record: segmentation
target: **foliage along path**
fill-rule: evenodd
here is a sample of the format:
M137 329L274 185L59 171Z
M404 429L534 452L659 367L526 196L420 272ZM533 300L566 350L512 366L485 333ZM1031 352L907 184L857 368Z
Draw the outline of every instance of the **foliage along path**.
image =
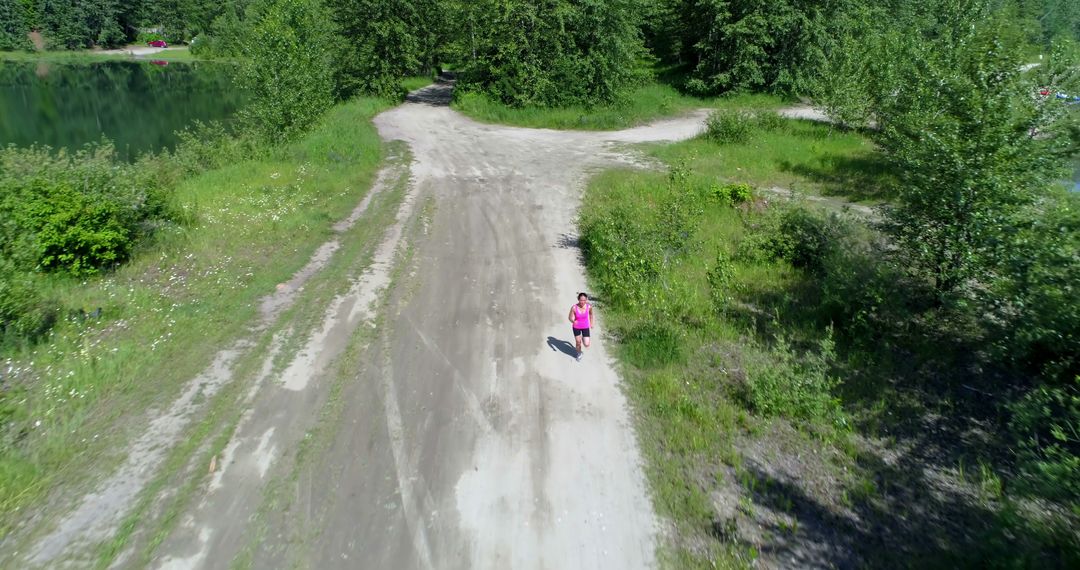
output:
M86 546L109 541L138 497L147 518L128 519L129 533L97 559L121 567L190 568L272 567L491 568L651 568L658 524L650 506L627 407L601 336L582 362L575 362L566 312L586 280L575 241L579 191L589 170L635 161L618 143L686 139L700 132L705 113L615 133L565 132L478 124L448 109L450 85L438 84L412 94L408 102L375 118L382 137L406 142L412 154L411 174L395 218L371 252L367 271L343 294L315 312L313 330L290 355L280 334L264 344L239 341L192 387L235 383L232 363L243 350L261 352L236 390L243 414L222 429L221 451L207 464L193 460L183 477L197 483L190 499L177 500L179 481L150 487L150 474L164 460L152 452L183 441L182 424L202 398L191 397L154 422L130 459L30 550L29 561L44 566L87 559ZM338 250L339 244L317 251L311 266L265 303L263 320L272 321L293 302L291 295ZM390 165L371 195L404 175L404 166Z

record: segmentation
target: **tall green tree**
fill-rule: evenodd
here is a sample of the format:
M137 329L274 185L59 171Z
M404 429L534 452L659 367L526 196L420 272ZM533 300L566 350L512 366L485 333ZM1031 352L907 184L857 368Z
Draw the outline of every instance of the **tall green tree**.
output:
M1040 35L1040 43L1045 46L1050 45L1054 40L1069 39L1080 41L1080 3L1073 0L1013 0L1020 16L1029 19L1036 27Z
M667 63L685 66L691 75L686 87L698 93L714 93L734 89L762 90L800 94L809 93L818 72L833 53L834 39L847 20L848 13L860 9L864 0L659 0L654 3L652 17L645 27L646 35L655 54Z
M512 105L589 105L614 102L642 77L641 61L645 55L638 19L640 4L635 0L548 0L541 2L527 2L519 0L484 0L467 4L462 16L470 37L467 53L459 55L464 61L463 88L483 91L503 102Z
M290 139L308 128L334 103L334 62L338 56L334 47L335 39L328 12L320 0L270 0L267 4L253 16L241 43L244 63L239 76L241 83L251 95L250 103L242 112L243 117L256 132L271 140Z
M172 41L187 41L202 33L208 32L214 19L231 7L232 2L216 0L146 0L142 18L145 27L156 28Z
M24 48L28 46L26 35L29 30L24 19L23 6L12 0L0 0L0 51Z
M1003 239L1015 225L1017 213L1037 199L1063 174L1074 145L1067 126L1074 121L1067 106L1051 97L1038 96L1039 89L1076 92L1076 60L1069 50L1058 50L1048 62L1033 73L1023 71L1023 33L987 0L935 0L921 4L906 22L886 21L869 29L877 39L866 41L853 37L846 47L852 55L830 71L822 97L837 113L853 122L876 122L875 139L901 178L898 201L889 211L889 227L913 269L926 277L944 298L977 280L990 279L1000 264Z
M328 4L341 39L342 51L337 80L343 96L364 92L395 97L401 95L400 79L407 75L417 73L431 74L436 61L437 40L443 20L443 2L436 0L328 0Z

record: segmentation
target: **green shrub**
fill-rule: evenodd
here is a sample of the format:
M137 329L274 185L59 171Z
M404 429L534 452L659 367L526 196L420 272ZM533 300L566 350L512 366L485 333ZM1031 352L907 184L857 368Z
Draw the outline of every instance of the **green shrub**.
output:
M1080 377L1076 377L1071 385L1059 387L1041 387L1034 389L1010 406L1011 416L1010 427L1018 447L1022 470L1021 484L1028 489L1048 497L1070 501L1076 504L1080 495Z
M53 154L46 148L17 149L12 147L0 151L0 243L0 255L13 261L18 269L60 271L79 276L89 275L122 262L129 257L138 240L152 232L154 222L168 218L168 193L146 161L133 165L118 162L111 144L103 143L70 154L64 151Z
M714 142L721 144L739 144L746 143L750 138L754 130L754 124L753 115L744 111L721 109L711 113L707 119L705 137Z
M786 119L777 113L769 111L758 111L755 115L755 122L760 130L769 132L779 130L784 128L786 124Z
M221 122L204 123L196 120L192 125L176 133L180 140L173 150L166 166L179 169L181 175L190 175L221 167L243 160L249 160L259 156L260 150L266 148L249 136L231 134Z
M592 209L580 220L581 244L587 265L600 288L615 307L641 306L648 300L655 301L657 283L665 268L675 260L686 256L696 245L692 237L703 215L703 198L682 165L676 165L669 173L667 184L654 186L643 190L655 196L655 201L648 200L637 202L611 201L601 208Z
M136 37L135 43L144 45L154 41L168 41L168 39L162 34L155 32L139 32Z
M710 288L710 296L714 309L719 313L724 313L731 301L731 294L735 276L735 266L721 251L717 256L716 263L713 268L708 271L706 275Z
M845 339L862 342L875 342L884 331L912 318L914 307L927 294L915 283L911 283L902 272L892 264L885 261L888 257L882 247L849 235L841 235L825 255L819 277L820 299L817 311L819 322L836 324L843 332Z
M639 213L628 207L618 207L610 211L583 220L581 225L582 249L591 273L612 304L619 306L634 306L642 304L648 296L648 292L660 274L665 259L661 241L655 239L655 229Z
M716 184L710 189L709 194L712 198L724 204L731 205L741 204L750 201L753 197L753 187L745 183L734 183L722 185Z
M838 400L832 393L839 381L829 374L836 354L831 328L821 341L817 351L810 351L800 356L783 336L777 337L766 358L751 366L744 386L740 387L740 397L749 408L765 416L779 416L819 423L824 421L838 427L847 425Z
M253 131L272 141L293 138L309 128L334 102L334 69L335 49L333 35L328 25L329 15L321 3L302 0L271 0L244 34L241 43L244 62L239 75L240 83L252 96L250 102L240 113Z
M834 246L844 224L837 214L827 214L797 206L782 208L755 219L758 223L740 245L739 258L747 260L756 261L774 259L784 259L794 266L812 272L819 273L824 269L826 257Z
M59 306L53 301L45 298L42 294L36 276L28 272L18 271L10 260L0 258L0 344L19 339L35 340L51 329L59 313Z
M749 141L755 133L772 131L783 127L784 119L774 112L756 112L734 109L719 109L712 112L706 122L705 138L720 144L743 144Z
M825 257L836 238L835 224L836 216L827 217L803 208L791 208L782 213L780 223L780 239L778 243L778 254L794 266L813 271L819 271L823 268Z
M513 107L558 107L575 105L590 106L618 103L647 76L642 63L647 59L638 24L641 14L632 1L614 0L529 2L513 0L504 2L466 2L461 17L473 22L483 22L482 26L470 26L469 41L461 41L459 52L464 64L459 84L463 89L481 91L497 101Z
M994 349L997 357L1057 385L1069 384L1080 372L1080 308L1080 197L1073 193L1049 201L1035 212L1008 244L998 278L982 303L984 312L994 315L994 323L998 327Z
M647 322L631 329L624 335L622 340L627 360L633 365L639 368L648 369L655 368L683 361L685 356L678 332L670 326L662 322Z

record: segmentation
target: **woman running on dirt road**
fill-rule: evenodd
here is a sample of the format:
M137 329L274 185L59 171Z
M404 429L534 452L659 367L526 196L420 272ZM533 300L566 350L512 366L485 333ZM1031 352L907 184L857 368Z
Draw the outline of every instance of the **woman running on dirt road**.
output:
M576 360L580 361L583 355L583 347L588 348L590 344L590 330L592 318L592 308L588 301L588 296L585 292L578 293L578 302L570 308L569 319L572 324L573 332L575 338L577 351Z

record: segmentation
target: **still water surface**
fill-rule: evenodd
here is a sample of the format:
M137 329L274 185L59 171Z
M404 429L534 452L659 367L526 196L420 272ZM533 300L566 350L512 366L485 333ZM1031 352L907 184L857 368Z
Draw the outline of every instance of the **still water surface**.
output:
M35 144L72 148L101 140L102 135L112 140L120 153L129 158L143 152L172 147L176 141L175 131L185 128L195 120L228 122L241 103L241 97L230 78L232 65L204 63L166 65L143 62L106 62L86 64L68 64L0 62L0 145L14 144L20 146Z

